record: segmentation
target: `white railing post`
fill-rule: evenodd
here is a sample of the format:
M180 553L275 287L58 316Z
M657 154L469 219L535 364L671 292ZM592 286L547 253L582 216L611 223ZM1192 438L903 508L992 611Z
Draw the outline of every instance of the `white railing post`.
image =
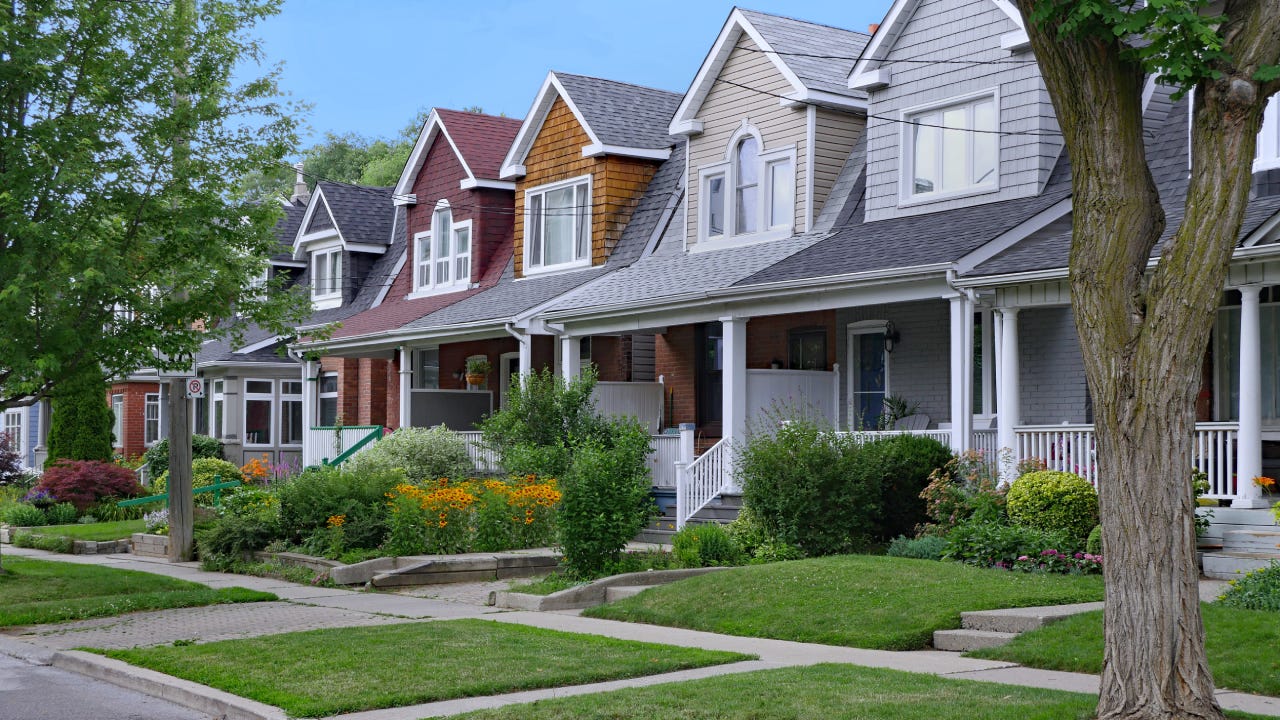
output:
M1000 473L1003 482L1012 482L1015 478L1017 463L1028 455L1020 444L1020 437L1016 429L1019 422L1020 401L1017 308L1005 308L1000 311L1001 321L1001 344L998 368L997 452L1001 464Z
M581 338L564 335L560 339L561 351L561 365L562 376L567 383L577 378L581 373Z
M694 461L696 452L695 445L696 425L693 423L682 423L679 425L680 439L680 452L679 457L681 462L687 466Z
M397 422L397 427L411 427L412 409L412 352L404 346L400 346L398 350L398 359L399 363L398 374L399 385L398 389L399 407Z
M676 526L678 531L683 528L686 520L688 507L689 475L686 463L678 460L675 464L676 478Z

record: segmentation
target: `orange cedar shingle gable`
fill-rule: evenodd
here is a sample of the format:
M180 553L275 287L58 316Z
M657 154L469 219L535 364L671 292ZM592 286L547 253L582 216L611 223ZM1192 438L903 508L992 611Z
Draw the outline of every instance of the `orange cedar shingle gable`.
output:
M659 163L654 161L613 156L586 158L582 157L582 148L592 142L564 100L556 98L531 146L524 163L526 174L518 181L515 199L515 270L517 278L523 276L525 201L524 192L531 188L586 175L593 176L592 205L592 265L602 265L619 240L632 212L641 198Z

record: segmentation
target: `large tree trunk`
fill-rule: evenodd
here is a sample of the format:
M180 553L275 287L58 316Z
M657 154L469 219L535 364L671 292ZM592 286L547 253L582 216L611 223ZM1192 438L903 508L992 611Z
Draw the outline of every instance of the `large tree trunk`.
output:
M1165 227L1164 214L1145 157L1141 106L1143 69L1111 34L1087 33L1059 36L1057 26L1026 25L1062 127L1073 170L1073 239L1070 263L1073 308L1095 409L1106 590L1104 665L1098 711L1099 718L1222 718L1205 654L1196 569L1193 495L1189 480L1195 400L1203 356L1246 205L1257 132L1268 88L1252 79L1260 61L1273 63L1279 53L1275 18L1277 0L1228 2L1224 47L1237 61L1216 80L1202 80L1196 88L1192 133L1192 165L1185 217L1154 271L1147 271L1150 256ZM1025 18L1037 4L1054 0L1018 0Z

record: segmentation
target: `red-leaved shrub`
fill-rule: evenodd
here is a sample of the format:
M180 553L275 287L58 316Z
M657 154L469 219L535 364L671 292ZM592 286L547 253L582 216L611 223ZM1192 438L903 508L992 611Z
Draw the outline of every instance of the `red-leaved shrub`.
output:
M76 461L63 459L45 471L36 489L46 491L60 502L73 503L79 511L84 511L102 499L109 497L133 497L142 495L144 491L139 484L133 471L108 462L96 461Z

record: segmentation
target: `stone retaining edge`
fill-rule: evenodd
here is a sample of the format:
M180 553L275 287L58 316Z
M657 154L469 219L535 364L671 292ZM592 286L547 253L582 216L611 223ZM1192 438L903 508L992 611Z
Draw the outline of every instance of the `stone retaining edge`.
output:
M287 714L279 708L236 696L216 689L109 658L79 651L60 651L52 655L53 666L149 695L215 717L231 720L288 720Z
M532 611L576 610L604 604L607 588L617 586L648 586L665 584L688 578L729 569L724 567L649 571L623 574L600 579L585 585L567 589L543 596L516 592L495 592L491 604L505 608Z

